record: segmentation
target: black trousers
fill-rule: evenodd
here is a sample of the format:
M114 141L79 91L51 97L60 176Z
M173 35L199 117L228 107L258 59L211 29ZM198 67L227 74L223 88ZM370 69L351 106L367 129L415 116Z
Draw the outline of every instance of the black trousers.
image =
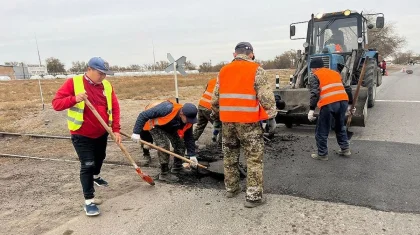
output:
M94 189L93 176L99 174L104 160L106 156L106 152L108 132L102 136L98 138L94 139L79 135L72 135L71 140L79 158L81 164L80 173L80 179L82 186L85 200L94 198Z
M149 131L142 130L140 133L141 140L148 142L153 144L153 140L152 136ZM147 149L143 148L143 144L141 145L143 150L143 155L150 155L150 153L149 149Z
M318 156L326 156L328 153L328 148L327 144L328 140L328 136L331 128L331 124L333 117L335 120L335 131L338 144L342 150L349 149L349 143L345 123L345 114L347 110L348 106L348 101L340 101L326 105L321 108L317 122L315 138L318 149Z

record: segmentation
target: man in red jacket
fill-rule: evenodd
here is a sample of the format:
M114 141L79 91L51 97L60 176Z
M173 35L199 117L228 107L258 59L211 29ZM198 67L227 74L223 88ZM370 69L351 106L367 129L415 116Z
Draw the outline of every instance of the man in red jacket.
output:
M94 57L89 60L87 70L84 75L79 75L67 80L58 90L52 102L54 110L59 111L68 109L67 122L71 135L71 139L78 156L81 163L80 176L85 202L84 208L87 216L95 216L100 214L97 205L102 203L99 199L94 199L94 183L99 186L108 186L107 182L99 176L102 165L106 155L106 150L108 133L100 123L89 108L85 107L84 101L88 99L96 109L101 116L109 125L112 129L116 137L116 141L121 142L120 129L120 110L118 100L112 87L109 81L105 80L107 74L113 74L109 69L109 65L106 61L99 57Z

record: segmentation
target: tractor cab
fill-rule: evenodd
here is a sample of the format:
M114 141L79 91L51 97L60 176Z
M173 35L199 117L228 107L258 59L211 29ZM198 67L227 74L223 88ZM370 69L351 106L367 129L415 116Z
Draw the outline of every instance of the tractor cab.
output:
M368 42L368 38L367 29L371 29L375 27L371 24L368 25L368 20L364 16L379 15L376 20L376 28L383 28L384 24L384 19L383 14L373 14L365 15L349 10L344 10L346 11L313 15L313 13L310 21L294 23L291 24L290 29L290 35L291 39L307 39L304 44L305 52L308 65L311 58L316 57L322 57L324 63L324 67L332 69L341 72L346 62L347 58L351 56L354 51L357 51L360 57L361 52L364 51ZM296 25L306 23L308 24L306 38L294 38L296 31ZM304 85L307 85L308 76L304 76ZM310 74L310 68L307 66L308 74Z

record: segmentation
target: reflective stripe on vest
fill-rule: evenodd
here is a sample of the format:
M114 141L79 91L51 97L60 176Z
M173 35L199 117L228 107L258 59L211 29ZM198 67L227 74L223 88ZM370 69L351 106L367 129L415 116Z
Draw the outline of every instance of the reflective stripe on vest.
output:
M320 108L326 105L336 102L346 100L348 101L348 96L342 83L341 77L339 73L333 70L325 68L321 68L314 72L318 79L320 84L319 86L320 90L320 97L318 103L318 107Z
M179 111L182 107L183 106L179 104L172 100L167 100L173 104L173 108L171 112L167 115L163 117L159 117L157 118L151 119L147 122L145 124L143 128L143 130L144 130L148 131L152 129L156 126L159 126L164 125L168 123L175 118ZM162 103L162 102L158 103L154 103L147 106L146 105L146 110L150 109L159 104Z
M256 73L259 66L258 64L248 61L236 60L222 68L219 74L219 100L220 120L223 122L246 123L252 123L268 119L268 115L259 103L254 86Z
M211 109L211 101L214 88L216 84L217 80L218 79L214 78L210 80L209 79L206 90L203 94L199 102L199 105L204 107L208 109Z
M82 125L84 120L83 117L85 105L84 101L77 103L72 107L68 108L67 121L69 130L74 131L78 130ZM103 83L107 104L108 122L111 127L113 118L112 111L112 87L108 80L103 80L102 85ZM85 92L84 86L83 75L78 75L74 77L73 76L74 94L76 95Z

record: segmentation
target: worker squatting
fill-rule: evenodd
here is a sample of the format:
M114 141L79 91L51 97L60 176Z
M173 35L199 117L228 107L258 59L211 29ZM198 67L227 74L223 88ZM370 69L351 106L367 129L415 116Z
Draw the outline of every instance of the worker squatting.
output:
M173 100L162 100L148 104L139 114L133 128L132 141L137 142L146 141L168 150L172 144L174 153L189 158L191 165L186 165L178 158L174 159L172 166L169 165L169 154L159 151L158 156L160 167L159 180L169 182L179 181L177 175L187 170L189 166L197 167L198 163L195 142L199 139L208 123L214 125L212 140L217 142L221 140L224 159L224 166L226 197L232 198L238 195L242 190L239 183L239 157L241 150L247 162L247 180L244 206L250 208L262 205L266 201L263 195L263 179L264 133L273 134L276 127L276 101L264 69L255 62L254 48L249 42L239 42L234 49L233 60L222 68L216 78L210 80L198 103L198 108L192 103L179 104ZM100 176L101 168L106 155L107 139L109 134L90 109L85 108L85 101L89 100L105 122L110 126L117 142L121 143L120 128L120 111L118 99L110 82L105 79L107 75L112 74L106 61L98 56L89 60L86 73L67 80L58 90L52 102L53 108L58 111L67 110L67 122L73 145L81 163L80 168L80 180L85 201L84 208L87 216L99 215L99 207L102 201L96 198L94 186L108 186L108 182ZM342 83L338 73L322 67L322 61L315 59L310 62L313 73L311 86L310 110L307 117L311 121L315 121L314 110L317 105L320 110L317 123L316 134L318 152L311 155L313 159L328 160L328 151L326 143L332 116L334 117L338 142L341 148L340 154L346 156L351 155L344 125L344 114L355 111L348 108L352 101L351 93ZM147 160L151 161L149 149L143 144L143 154Z

